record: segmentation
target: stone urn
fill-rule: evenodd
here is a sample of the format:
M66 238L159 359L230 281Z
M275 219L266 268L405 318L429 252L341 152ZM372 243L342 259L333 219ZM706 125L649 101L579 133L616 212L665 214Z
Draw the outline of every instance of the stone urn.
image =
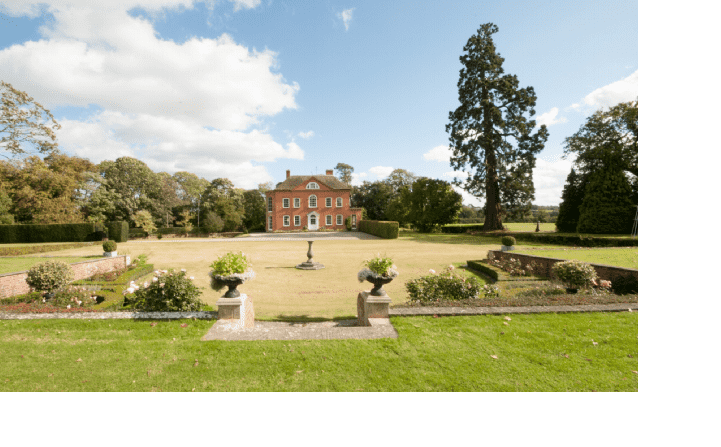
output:
M366 280L374 285L370 292L371 296L386 296L387 294L383 287L386 284L390 283L395 277L389 276L379 275L373 272L366 275Z
M223 295L223 298L236 298L240 296L240 293L237 289L238 286L251 279L254 278L255 274L253 270L249 269L246 273L238 273L225 276L215 275L211 272L210 275L212 279L211 285L215 290L219 290L225 287L228 287L228 291Z

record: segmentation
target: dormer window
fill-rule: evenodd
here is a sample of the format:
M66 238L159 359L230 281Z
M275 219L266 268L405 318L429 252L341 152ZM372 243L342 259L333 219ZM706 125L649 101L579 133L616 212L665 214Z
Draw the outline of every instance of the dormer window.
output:
M306 189L319 189L319 185L318 184L314 182L311 182L307 184Z

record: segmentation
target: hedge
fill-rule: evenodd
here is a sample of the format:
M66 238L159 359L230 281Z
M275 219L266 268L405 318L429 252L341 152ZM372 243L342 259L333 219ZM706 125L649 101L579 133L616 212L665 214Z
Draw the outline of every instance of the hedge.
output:
M384 221L361 220L358 224L358 230L362 232L380 237L386 239L398 239L399 227L398 222Z
M482 223L477 225L447 225L442 227L441 230L442 233L449 233L454 234L465 233L468 231L483 231L484 226Z
M21 243L44 242L81 242L98 241L103 238L104 233L102 224L85 223L77 223L75 224L56 224L34 225L0 225L0 243Z
M529 241L548 244L572 245L586 247L629 247L638 246L638 238L631 239L627 238L605 238L583 237L579 235L562 235L552 234L520 233L514 233L513 236L518 240L525 241Z
M101 240L100 241L88 242L57 245L29 245L13 247L0 247L0 256L20 256L28 254L40 253L85 247L89 246L102 244Z
M480 260L470 260L466 262L470 269L478 271L488 276L497 281L498 281L499 277L498 271L484 263Z
M129 224L125 221L111 221L106 223L108 231L108 238L118 243L127 241L129 233Z

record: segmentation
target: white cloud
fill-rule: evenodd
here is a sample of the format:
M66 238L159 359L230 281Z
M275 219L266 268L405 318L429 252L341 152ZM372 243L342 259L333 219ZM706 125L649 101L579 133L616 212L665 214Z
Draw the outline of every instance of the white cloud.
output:
M544 124L548 127L555 124L564 123L568 120L564 117L557 118L559 110L556 106L549 111L543 114L539 115L536 119L536 126L537 128Z
M362 179L367 177L367 173L351 173L351 185L354 186L358 186L362 185L363 180Z
M567 177L571 170L574 158L572 156L565 160L559 158L553 161L549 161L539 158L536 161L536 166L533 170L533 179L535 190L535 199L533 203L539 205L559 205L561 201L561 196Z
M463 171L452 171L450 172L446 172L442 174L442 177L453 179L455 178L464 179L468 177L470 177L470 173Z
M464 205L471 206L482 207L485 203L480 200L464 190L458 186L452 185L452 188L462 196L462 202Z
M349 30L349 26L352 19L352 15L355 8L352 8L344 10L336 15L342 20L346 30L347 31Z
M303 132L298 133L297 136L304 139L308 139L314 136L314 133L311 129L311 131Z
M267 49L262 51L248 49L225 34L213 39L193 38L181 43L160 39L151 22L141 17L131 17L127 11L136 6L153 13L164 9L193 8L194 0L115 0L99 6L96 0L43 1L54 20L39 29L42 39L11 46L0 51L0 78L27 93L47 108L63 105L79 107L98 106L103 110L85 121L58 119L63 127L57 134L60 148L97 162L122 156L134 156L153 168L171 172L187 170L207 178L228 177L239 187L252 187L271 178L262 166L252 163L273 161L279 158L303 159L304 153L294 140L282 147L265 130L247 130L263 118L296 107L295 96L300 87L295 83L288 83L277 70L277 54ZM22 0L3 1L8 14L36 16L40 13L39 4ZM235 9L256 7L260 0L235 0Z
M392 167L377 166L369 169L368 171L373 174L380 179L386 177L391 174L391 172L395 169Z
M430 160L449 163L450 161L451 151L449 147L445 145L435 147L428 152L422 155L425 160Z
M617 105L618 103L632 101L638 97L638 70L628 77L595 90L582 99L580 103L573 104L571 108L584 112L593 111L603 108L608 108Z

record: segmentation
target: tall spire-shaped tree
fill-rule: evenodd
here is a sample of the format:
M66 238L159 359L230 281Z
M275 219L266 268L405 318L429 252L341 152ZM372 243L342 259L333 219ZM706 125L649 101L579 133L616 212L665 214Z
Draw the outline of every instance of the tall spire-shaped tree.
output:
M508 74L504 75L502 64L504 60L497 51L491 36L499 30L496 25L489 23L481 26L464 47L464 54L459 58L463 66L458 83L460 107L449 113L450 123L445 127L449 135L451 154L450 163L455 170L467 170L471 173L466 180L453 182L473 195L486 198L484 230L502 230L503 207L519 206L518 199L528 203L535 197L531 171L535 165L535 155L542 150L548 137L547 126L543 125L534 133L536 122L525 117L535 115L536 96L533 87L520 88L517 76Z

